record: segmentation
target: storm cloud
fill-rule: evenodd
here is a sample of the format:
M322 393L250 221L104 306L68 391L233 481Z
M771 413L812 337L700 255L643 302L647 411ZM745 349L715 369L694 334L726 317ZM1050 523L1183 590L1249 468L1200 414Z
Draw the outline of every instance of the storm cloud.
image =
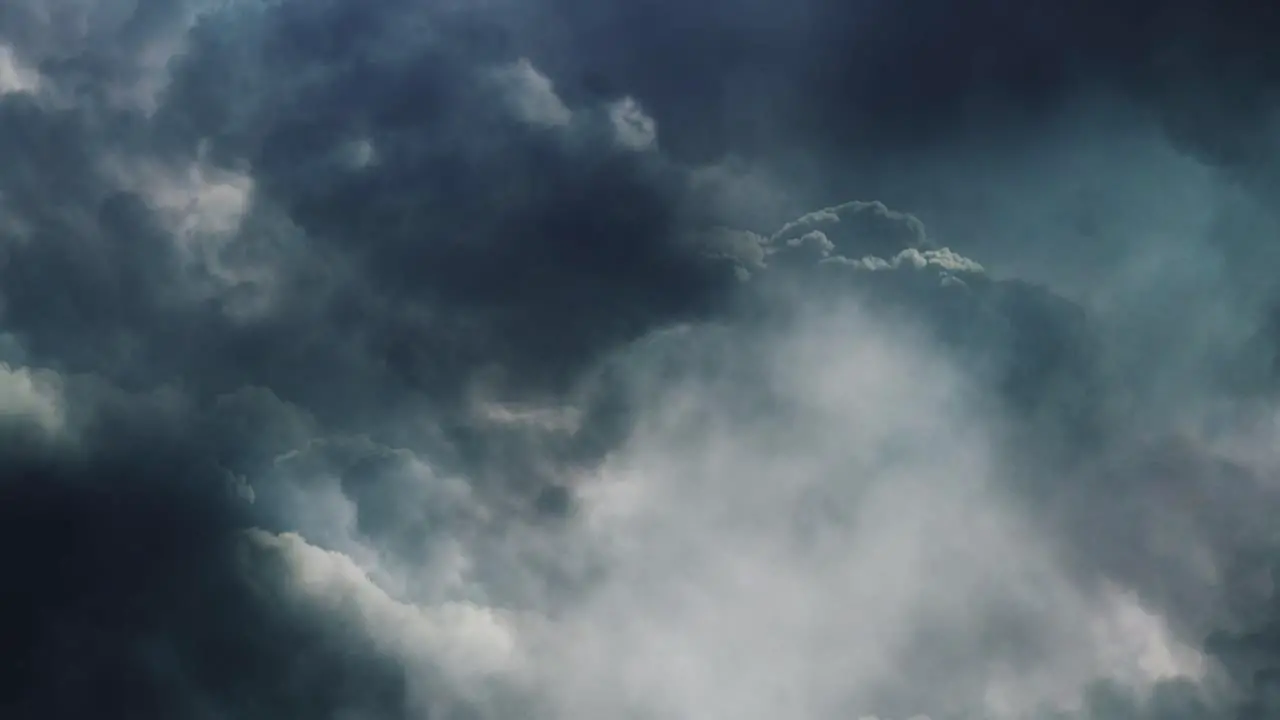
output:
M859 718L1145 720L1275 717L1279 660L1275 517L1276 250L1276 15L1241 3L1079 3L593 2L11 0L0 7L0 531L9 571L0 599L0 716L19 718Z

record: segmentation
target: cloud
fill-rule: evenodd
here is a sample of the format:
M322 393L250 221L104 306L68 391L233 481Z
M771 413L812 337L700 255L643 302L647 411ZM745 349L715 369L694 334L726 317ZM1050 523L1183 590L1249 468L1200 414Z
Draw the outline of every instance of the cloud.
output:
M4 45L0 45L0 96L12 93L30 93L38 90L40 85L39 75L28 68L23 66L15 55L11 47Z
M4 424L21 426L28 422L46 434L55 435L63 429L65 419L60 384L55 376L50 377L51 373L33 373L30 368L20 367L15 368L0 362L0 417L4 417Z
M72 0L51 8L44 3L21 1L6 6L3 33L8 47L32 67L39 69L41 91L62 105L86 104L151 113L158 109L169 83L169 64L184 53L188 34L203 14L216 10L222 3L205 0L182 0L148 3L142 6L118 0Z
M645 113L636 100L627 96L608 105L608 115L614 131L615 140L620 146L633 150L644 150L654 145L657 140L657 127L655 121Z
M906 266L921 269L933 267L948 272L971 273L981 273L985 271L979 263L964 257L947 248L936 250L927 250L922 252L911 247L888 259L871 256L856 260L838 257L829 259L860 270L877 271L895 269ZM801 240L810 237L806 235Z
M1039 549L995 491L991 437L966 418L962 376L910 332L881 324L854 303L802 313L782 337L723 338L699 331L674 338L670 353L706 353L717 378L693 376L646 402L641 429L597 478L580 487L587 546L601 548L608 558L603 584L565 633L571 658L546 662L565 717L632 712L684 715L733 713L765 718L787 711L809 717L868 714L945 717L966 710L1026 710L1042 700L1066 698L1093 673L1096 649L1068 640L1069 629L1092 611L1054 571L1046 549ZM930 664L941 654L965 658L984 632L1011 632L1008 659L993 651L971 682L951 663ZM1014 629L970 609L1001 606L1000 587L1009 589L1005 613L1033 612ZM1034 626L1051 642L1047 655L1015 659L1038 641L1017 634ZM1033 666L1045 661L1044 688L1029 687ZM1015 695L1009 708L999 708L1002 683ZM1014 596L1036 586L1044 587L1042 600Z
M57 2L14 1L0 7L0 530L16 591L0 601L0 637L13 638L0 687L0 715L17 718L698 717L1060 718L1110 720L1265 716L1274 709L1274 345L1269 278L1270 79L1260 17L1229 3L1170 10L1132 1L1101 25L1091 3L1063 9L848 3L655 3Z
M556 94L551 80L537 70L528 59L522 58L514 64L495 69L490 73L493 80L507 96L512 109L520 118L529 123L551 127L567 125L573 117L573 113Z
M128 160L111 164L120 166L108 170L119 187L134 194L151 209L176 246L174 251L178 261L210 276L225 287L248 283L269 284L274 274L264 267L249 269L231 259L228 246L234 243L252 206L253 178L250 173L215 167L200 152L195 159L172 168L155 161L137 163L135 167L128 167Z
M811 212L787 223L770 237L772 242L799 245L816 239L827 251L837 246L828 236L833 235L846 241L849 246L870 254L886 252L890 254L907 249L929 248L931 244L926 235L923 223L911 214L891 210L879 201L854 201Z
M847 298L832 306L805 308L779 333L705 326L656 336L621 358L638 398L636 432L598 467L575 477L576 511L565 529L551 533L511 520L498 543L462 529L473 522L441 500L414 504L444 511L470 571L453 592L486 600L457 610L480 624L450 620L452 639L438 638L434 617L456 607L440 600L394 600L376 582L384 566L362 571L351 557L311 548L299 536L254 536L292 559L287 582L334 617L355 619L369 637L429 683L443 672L456 701L488 709L508 692L557 718L619 713L687 714L736 712L767 717L787 710L814 717L848 714L1014 717L1038 710L1082 711L1099 680L1142 693L1206 680L1206 660L1139 596L1109 583L1081 584L1061 551L1076 541L1046 532L1038 513L1070 523L1052 504L1028 513L1008 491L999 424L984 424L980 390L924 327L889 323ZM539 583L566 583L568 594L492 594L493 579L512 564ZM343 483L361 513L377 504L359 487L376 477L367 468ZM498 689L474 698L474 652L489 660L479 666ZM382 580L412 598L416 592L393 575ZM396 524L360 519L365 533ZM403 486L386 497L406 500L414 495ZM399 546L369 537L383 552Z
M249 531L247 538L256 551L278 556L288 575L277 580L285 590L298 593L303 600L317 604L321 611L358 618L363 624L362 630L390 654L409 657L427 654L424 659L448 672L450 683L467 683L500 672L512 662L514 639L502 618L488 609L465 603L446 603L434 608L417 608L395 600L375 585L353 560L338 552L326 551L311 545L296 534L271 535L260 531Z

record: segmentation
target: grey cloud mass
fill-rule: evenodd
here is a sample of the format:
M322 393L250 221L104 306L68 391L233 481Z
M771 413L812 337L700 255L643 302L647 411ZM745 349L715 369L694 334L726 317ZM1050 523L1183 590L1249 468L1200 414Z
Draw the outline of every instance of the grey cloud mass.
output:
M923 3L594 1L9 0L0 7L0 533L8 570L0 598L0 718L463 719L1265 720L1280 716L1280 547L1271 524L1278 508L1276 261L1277 14L1242 2Z

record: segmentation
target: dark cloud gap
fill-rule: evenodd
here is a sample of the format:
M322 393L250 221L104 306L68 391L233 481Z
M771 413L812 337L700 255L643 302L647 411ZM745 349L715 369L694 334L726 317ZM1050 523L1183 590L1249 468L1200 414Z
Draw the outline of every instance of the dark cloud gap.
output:
M25 582L4 605L16 664L7 671L3 704L10 717L77 717L90 710L103 717L215 717L224 712L243 717L271 717L283 712L333 718L344 706L398 716L404 692L399 670L372 651L359 651L359 637L346 637L312 621L278 610L271 598L255 598L236 572L228 543L232 527L215 516L207 500L184 499L168 493L77 490L54 487L41 493L31 491L32 483L59 483L59 477L9 475L4 483L20 482L24 492L6 493L5 504L22 515L5 519L6 542L41 548L29 562L11 566ZM93 471L95 483L113 481L99 466Z
M0 602L9 645L0 703L7 717L81 717L88 711L102 717L264 717L300 712L331 718L345 707L395 713L403 693L399 671L360 646L359 638L285 610L273 597L260 595L241 573L234 531L254 519L247 505L232 493L211 449L219 443L199 433L201 422L180 408L167 408L164 398L106 397L87 423L86 444L73 452L7 444L0 480L0 527L14 580Z

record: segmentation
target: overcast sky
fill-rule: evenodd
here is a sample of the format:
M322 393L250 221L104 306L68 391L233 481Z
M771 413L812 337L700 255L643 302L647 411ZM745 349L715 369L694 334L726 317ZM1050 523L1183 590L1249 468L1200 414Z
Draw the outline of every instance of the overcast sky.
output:
M1280 453L1280 294L1274 271L1280 261L1280 12L1240 0L918 0L5 0L0 5L0 596L0 718L263 720L1259 720L1280 717Z

